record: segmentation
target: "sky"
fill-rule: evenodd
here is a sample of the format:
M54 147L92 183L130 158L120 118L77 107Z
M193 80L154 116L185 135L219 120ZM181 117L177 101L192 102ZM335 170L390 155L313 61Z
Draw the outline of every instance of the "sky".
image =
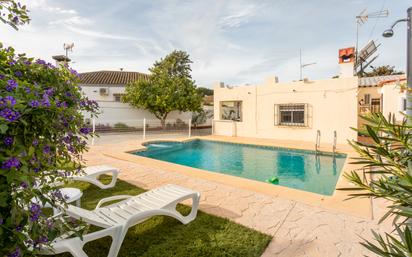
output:
M263 1L223 0L194 1L156 0L124 0L120 1L106 0L24 0L30 11L31 22L17 31L8 26L0 25L0 42L7 46L12 46L19 52L24 52L33 57L40 58L53 62L51 56L64 54L63 43L75 43L73 51L68 54L73 61L71 66L81 72L104 70L116 70L137 71L147 73L153 63L174 50L183 50L189 53L192 62L192 76L198 85L210 87L216 82L237 85L260 83L270 76L277 76L281 82L299 80L299 50L302 49L303 63L317 63L304 69L303 76L312 79L328 79L338 74L338 49L356 45L356 16L365 8L370 13L382 10L389 10L388 18L370 19L359 28L359 47L364 46L370 39L381 44L378 51L379 56L373 65L393 65L398 70L405 71L406 61L406 24L400 24L396 27L394 36L388 39L381 36L382 32L396 20L406 16L406 9L412 4L410 0L278 0Z

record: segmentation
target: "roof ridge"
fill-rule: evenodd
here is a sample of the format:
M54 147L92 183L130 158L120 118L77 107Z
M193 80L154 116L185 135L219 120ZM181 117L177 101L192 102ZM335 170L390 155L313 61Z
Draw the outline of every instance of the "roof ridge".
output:
M110 84L123 85L139 80L144 80L148 79L149 75L145 73L134 71L119 71L101 70L99 71L95 71L89 72L79 73L80 77L80 84Z

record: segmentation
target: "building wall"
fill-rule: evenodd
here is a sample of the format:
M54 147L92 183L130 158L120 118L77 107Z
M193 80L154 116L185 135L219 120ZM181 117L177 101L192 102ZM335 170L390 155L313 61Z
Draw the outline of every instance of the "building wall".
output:
M345 143L347 139L356 139L356 133L350 127L357 127L357 77L350 78L344 78L303 82L278 83L274 80L268 80L261 85L245 86L230 88L222 87L218 84L214 87L215 110L214 133L218 135L227 135L288 140L315 141L317 130L321 130L321 143L333 143L333 131L337 130L337 143ZM289 104L292 103L308 104L309 123L307 127L288 127L275 125L275 104ZM220 121L221 117L220 101L242 100L242 122L236 122Z
M373 87L359 87L357 96L357 100L358 104L357 103L358 108L357 127L358 129L362 129L363 125L367 123L361 116L367 114L371 112L370 105L371 104L364 104L365 95L368 94L370 95L370 101L372 101L372 99L383 99L381 87L375 86L371 86ZM381 102L381 108L382 106L382 100ZM380 111L382 111L381 109L380 107Z
M113 125L117 123L123 123L130 126L137 126L141 125L141 120L145 118L148 120L158 120L153 114L146 110L134 108L127 103L117 102L115 100L114 94L122 94L126 91L124 86L114 86L100 85L92 86L88 85L84 86L80 85L83 91L89 99L97 101L99 105L101 113L96 120L96 125L100 124L105 125ZM190 118L191 120L191 113L189 112L181 113L183 112L174 111L168 115L167 119L173 121L180 119L187 123ZM101 87L109 88L109 95L101 95L99 91ZM86 113L84 117L88 117Z
M405 117L400 113L404 113L404 104L403 102L405 98L406 100L406 90L401 90L400 85L397 83L389 83L391 84L386 84L382 86L383 102L383 108L382 112L385 117L388 117L390 113L395 116L396 121L397 120L401 120Z

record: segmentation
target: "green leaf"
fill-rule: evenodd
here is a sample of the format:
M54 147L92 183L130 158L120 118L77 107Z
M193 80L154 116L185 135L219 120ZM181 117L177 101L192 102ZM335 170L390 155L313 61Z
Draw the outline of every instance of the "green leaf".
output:
M2 134L6 134L4 133L8 130L8 126L5 124L0 124L0 133Z

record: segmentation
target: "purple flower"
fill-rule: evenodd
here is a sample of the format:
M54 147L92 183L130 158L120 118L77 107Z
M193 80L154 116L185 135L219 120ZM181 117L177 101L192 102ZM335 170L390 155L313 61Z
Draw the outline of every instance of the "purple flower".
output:
M68 147L68 151L72 153L75 153L76 151L74 147L70 145Z
M19 247L17 247L14 251L9 253L7 256L8 257L20 257L21 255L21 251Z
M63 141L67 144L69 144L71 141L71 137L69 136L65 136L63 139Z
M45 95L50 96L52 96L54 92L54 89L52 88L50 88L45 91Z
M80 131L81 133L86 135L90 133L91 131L91 129L86 127L84 127L80 129Z
M31 91L32 90L28 87L25 87L24 89L27 94L29 94Z
M30 214L31 218L31 221L37 221L39 217L41 214L41 206L39 204L33 203L32 204L30 208L31 216Z
M15 157L11 157L11 158L5 161L3 161L2 166L3 169L9 169L16 168L16 169L20 168L20 166L21 164L19 159Z
M6 90L10 92L16 88L17 88L18 84L17 82L11 79L7 81L7 83Z
M8 136L6 137L5 137L3 141L6 146L10 146L12 145L14 141L13 137Z
M23 75L24 74L20 71L15 71L15 75L18 77L22 77Z
M0 218L0 225L4 224L2 223L4 222L2 218Z
M29 106L34 108L39 107L40 104L38 100L33 100L29 102Z
M1 74L0 75L0 80L4 79L5 77L5 75Z
M29 185L25 182L21 182L20 187L24 189L26 189L28 186Z
M38 139L34 139L32 143L34 146L37 146L39 142Z
M31 62L29 61L24 61L24 64L27 65L31 65Z
M46 107L50 107L51 106L50 101L47 95L45 93L43 96L42 102L42 106Z
M0 116L4 118L6 121L11 122L15 121L16 120L20 117L20 113L16 111L14 111L8 108L6 108L0 111Z
M60 200L61 202L64 198L64 197L61 191L62 190L60 190L56 189L58 190L54 190L53 189L52 194L54 198Z
M79 76L78 72L75 70L71 68L69 69L72 75Z
M37 243L43 244L48 242L49 241L47 237L45 236L40 236L38 240L37 239Z
M38 59L37 61L36 59L36 64L46 65L47 64L44 60Z
M67 108L67 103L65 102L60 102L56 101L56 106L58 107Z
M19 22L19 18L20 17L17 16L13 17L12 21L15 25L16 24Z
M9 65L12 66L16 64L17 62L14 60L13 60L9 62Z
M43 153L45 154L49 154L50 152L50 146L44 146L43 149Z
M14 97L10 96L7 96L3 98L0 98L0 107L4 107L7 106L11 107L15 105L16 103L16 101Z
M17 225L19 226L16 226L15 230L18 232L22 231L23 227L22 225Z

